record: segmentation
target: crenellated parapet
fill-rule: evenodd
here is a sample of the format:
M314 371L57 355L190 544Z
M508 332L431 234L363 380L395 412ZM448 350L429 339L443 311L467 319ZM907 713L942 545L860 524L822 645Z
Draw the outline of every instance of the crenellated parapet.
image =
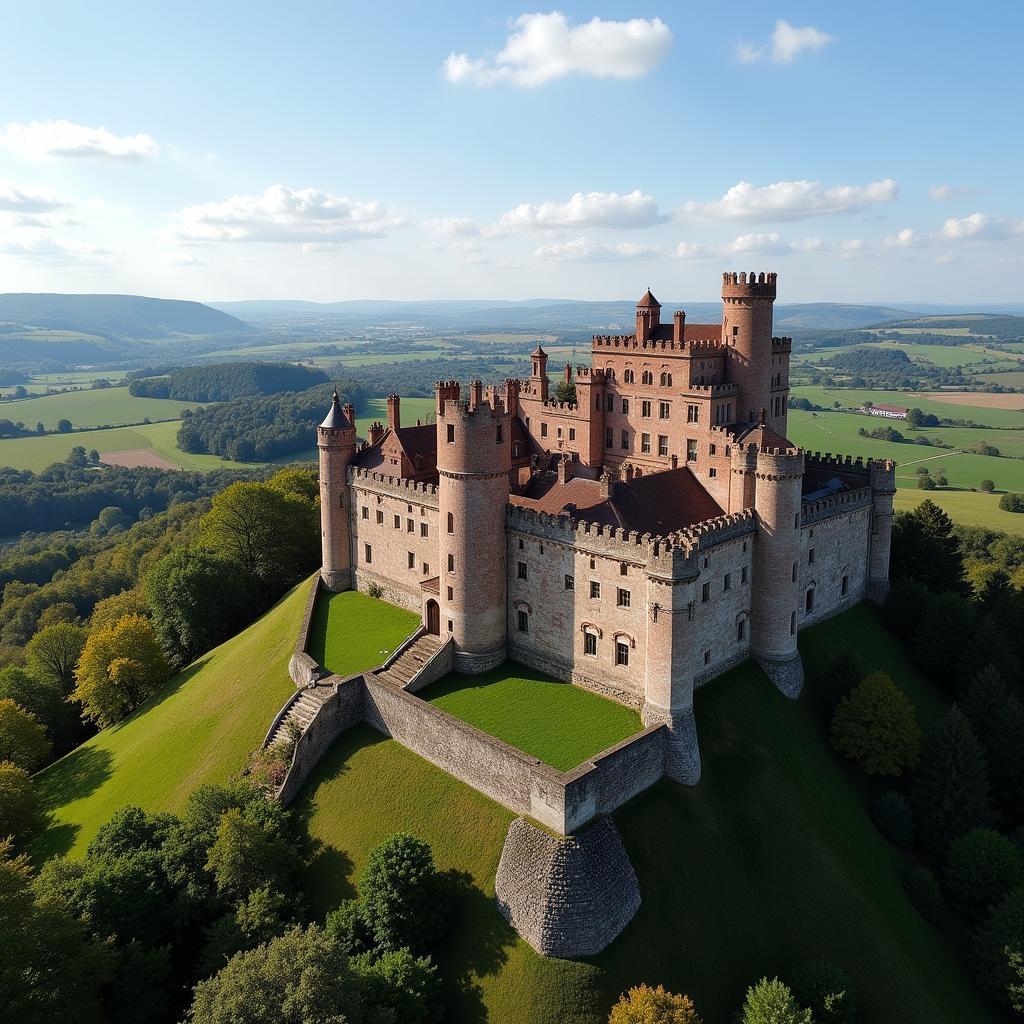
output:
M355 467L348 467L347 480L350 486L361 487L376 493L387 494L434 508L438 508L438 489L436 484L421 482Z
M756 519L752 509L745 509L703 521L686 528L675 535L679 542L695 550L703 550L756 532Z
M777 288L777 274L773 272L763 272L759 273L751 272L724 272L723 277L723 298L732 299L757 297L775 299Z
M855 457L848 455L835 455L828 453L812 452L814 453L806 453L806 462L807 468L829 471L839 471L846 475L853 474L861 476L867 481L870 477L870 459L866 460L859 456Z
M783 354L790 353L792 349L792 337L772 337L772 348L773 354Z
M880 460L868 459L868 467L871 490L876 494L891 495L896 492L895 477L896 463L892 460Z
M801 510L801 526L806 527L826 519L848 514L864 508L870 508L873 503L873 493L871 487L863 487L840 492L812 502L803 502Z
M684 395L691 395L716 398L721 397L730 397L735 395L737 391L737 385L734 383L722 383L720 384L702 385L692 384L682 390Z

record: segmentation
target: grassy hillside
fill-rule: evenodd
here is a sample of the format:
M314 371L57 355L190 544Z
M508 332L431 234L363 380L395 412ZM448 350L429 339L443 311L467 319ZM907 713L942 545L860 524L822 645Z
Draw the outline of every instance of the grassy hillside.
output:
M307 875L310 899L321 914L351 892L371 848L391 832L406 829L430 841L440 866L455 873L458 910L442 958L454 1021L502 1024L600 1024L619 990L642 980L689 992L708 1021L728 1021L748 983L764 974L786 973L797 960L822 955L843 964L857 983L864 1020L930 1024L995 1021L1003 1018L974 988L944 937L921 920L901 892L906 856L883 840L867 817L864 784L831 750L807 694L794 704L781 697L756 667L746 664L699 691L695 705L705 767L701 785L690 790L664 781L615 815L641 882L643 905L636 919L606 952L589 964L540 959L505 926L493 908L493 879L510 814L396 744L363 728L337 742L308 783L299 804L322 846ZM856 651L864 671L881 667L892 674L918 706L923 725L941 713L941 703L911 666L902 648L881 628L874 609L864 606L801 636L801 647L812 675L842 645Z
M33 428L37 422L42 422L47 429L55 429L59 420L63 418L69 419L75 427L114 426L143 423L144 419L159 420L177 419L183 409L200 409L204 403L136 397L130 395L126 386L102 389L92 389L23 400L6 404L2 408L3 415L13 420L20 420Z
M1024 514L1007 512L997 507L1001 495L967 491L939 490L930 491L912 490L898 490L894 499L894 506L897 511L915 508L921 501L927 499L942 507L954 521L969 526L978 526L1011 534L1024 535Z

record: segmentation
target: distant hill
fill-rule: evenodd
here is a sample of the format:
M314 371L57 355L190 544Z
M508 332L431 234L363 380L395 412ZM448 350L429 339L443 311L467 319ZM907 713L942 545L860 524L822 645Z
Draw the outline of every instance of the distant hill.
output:
M249 331L245 322L228 313L197 302L112 294L0 293L0 322L3 334L10 334L19 327L32 327L55 331L70 331L112 339L160 339L178 335L205 335Z
M915 330L939 332L953 330L967 330L971 335L992 337L1004 341L1010 341L1024 338L1024 316L992 313L960 313L950 315L946 314L892 319L869 326L882 330Z

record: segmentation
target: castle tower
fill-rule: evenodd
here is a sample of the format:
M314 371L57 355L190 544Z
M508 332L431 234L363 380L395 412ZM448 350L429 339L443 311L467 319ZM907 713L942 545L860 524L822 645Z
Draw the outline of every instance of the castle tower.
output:
M733 513L754 507L754 501L758 450L755 444L736 443L732 447L730 461L730 471L728 512Z
M891 532L893 513L893 497L895 493L895 462L888 460L869 460L870 483L873 501L867 588L867 596L878 604L884 603L889 590L889 571Z
M506 656L506 555L505 516L510 488L511 460L511 417L501 400L462 404L457 399L440 401L437 425L437 456L440 533L440 602L441 636L451 635L455 642L455 669L465 672L481 672L500 664Z
M546 367L548 358L547 354L539 344L537 348L531 355L532 367L530 382L532 391L544 401L548 399L548 380Z
M754 546L754 575L751 600L751 653L779 689L788 696L796 698L803 686L803 670L797 646L797 635L800 617L803 612L800 515L804 456L800 450L761 452L757 455L754 506L758 522L758 531Z
M648 288L638 303L636 309L636 336L638 343L652 338L655 329L660 323L660 314L661 306Z
M347 589L352 585L351 568L349 507L347 479L347 470L356 453L356 431L352 421L341 406L338 394L335 388L330 410L317 430L321 508L322 552L321 578L328 590L335 592Z
M762 407L772 410L771 396L773 369L772 321L777 279L776 273L727 273L723 274L723 315L722 342L726 352L728 381L737 384L736 423L741 424L753 423ZM770 415L766 422L774 430L784 434L786 419Z

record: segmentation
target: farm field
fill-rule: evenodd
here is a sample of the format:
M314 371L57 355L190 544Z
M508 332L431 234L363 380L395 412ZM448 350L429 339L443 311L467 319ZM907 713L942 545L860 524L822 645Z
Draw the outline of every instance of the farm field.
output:
M836 354L860 350L896 350L905 352L914 362L927 362L939 367L969 366L990 361L1007 362L1007 356L1003 353L976 345L961 345L955 346L915 344L908 342L883 341L876 343L868 343L817 350L799 355L800 361L817 364L826 361Z
M434 398L402 397L400 404L400 418L404 426L415 425L418 419L424 423L436 421L436 407ZM357 414L357 431L361 436L365 435L366 425L374 420L378 420L386 425L387 421L387 402L385 398L372 398L367 400L365 410Z
M978 373L975 378L980 382L987 385L992 384L999 385L1005 387L1020 388L1024 388L1024 372L1015 369L1014 371L1002 373ZM1020 404L1024 407L1024 401Z
M898 490L894 498L894 507L897 511L914 509L921 501L928 499L944 509L954 522L969 526L977 526L1007 533L1024 536L1024 514L1007 512L998 507L1000 495L966 491L936 489L931 491L911 490Z
M75 428L142 424L146 419L155 420L179 419L182 409L192 410L204 407L202 403L130 396L127 386L100 389L90 389L22 400L4 405L4 415L8 418L21 421L31 426L41 421L47 429L55 429L59 420L63 418L70 420Z
M582 962L542 959L514 935L495 912L493 879L511 814L398 745L361 726L336 741L307 783L295 805L321 846L307 873L306 891L318 916L354 894L354 884L373 846L398 830L427 839L439 866L456 880L455 917L438 959L446 982L447 1020L460 1024L602 1024L619 991L642 981L689 993L706 1021L729 1021L752 979L786 973L803 957L821 956L842 964L856 983L863 1020L899 1020L908 1024L988 1024L1004 1018L972 985L946 938L919 918L901 889L908 856L882 839L866 813L867 787L833 752L807 692L797 703L783 698L751 662L698 691L695 708L703 759L703 777L694 789L663 781L614 815L640 881L643 902L638 915L616 942L597 958ZM914 669L901 646L880 626L876 610L866 604L799 637L812 681L841 647L856 652L862 672L885 669L915 702L925 727L941 713L943 703ZM842 926L821 932L822 908Z

